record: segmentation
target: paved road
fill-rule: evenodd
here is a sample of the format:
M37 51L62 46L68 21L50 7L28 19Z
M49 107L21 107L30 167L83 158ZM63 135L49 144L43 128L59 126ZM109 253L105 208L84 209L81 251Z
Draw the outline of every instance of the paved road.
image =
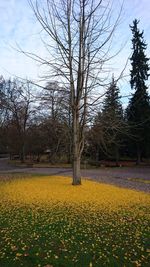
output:
M0 172L13 170L15 168L9 164L8 163L8 159L6 158L0 158Z
M82 170L82 176L91 179L101 182L117 185L117 186L129 188L146 192L150 192L150 183L146 183L142 182L141 179L147 180L150 182L150 167L132 167L125 168L127 167L124 167L120 168L110 168L92 169ZM55 175L71 176L72 174L72 170L68 168L19 168L13 167L8 164L6 160L1 159L0 162L0 172L3 173L18 173L22 172L23 173L34 174ZM135 181L128 179L136 179Z

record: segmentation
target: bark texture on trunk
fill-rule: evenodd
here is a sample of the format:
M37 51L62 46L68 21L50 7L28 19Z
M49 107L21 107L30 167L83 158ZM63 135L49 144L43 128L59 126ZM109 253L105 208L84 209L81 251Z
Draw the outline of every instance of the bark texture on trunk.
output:
M80 143L79 126L79 119L78 112L76 109L73 115L73 180L72 184L75 185L80 185L81 183L81 173L80 168L81 154Z
M81 185L81 177L80 162L80 158L77 158L73 160L73 180L72 184L75 185Z

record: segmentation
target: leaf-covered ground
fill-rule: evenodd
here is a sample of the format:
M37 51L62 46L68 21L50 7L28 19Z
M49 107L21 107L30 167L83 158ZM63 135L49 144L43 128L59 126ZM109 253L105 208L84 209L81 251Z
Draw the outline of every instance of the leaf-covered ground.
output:
M149 217L150 199L149 195L131 190L123 189L113 186L84 180L81 186L72 186L70 177L33 177L4 181L0 183L0 238L1 242L0 249L0 267L18 267L22 266L27 267L94 267L108 267L149 266L149 255L150 249L149 245L150 219Z

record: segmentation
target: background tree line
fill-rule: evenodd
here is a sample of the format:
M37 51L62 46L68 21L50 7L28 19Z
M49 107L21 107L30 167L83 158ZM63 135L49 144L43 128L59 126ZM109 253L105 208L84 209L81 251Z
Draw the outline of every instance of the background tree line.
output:
M72 130L73 118L71 102L71 92L69 89L69 85L65 87L56 82L49 81L43 89L39 91L37 86L28 81L23 81L16 79L6 80L1 76L0 83L0 154L8 153L12 159L16 154L23 163L28 157L28 160L40 162L42 156L45 155L45 159L51 163L62 162L72 163L73 159L73 139ZM91 162L99 164L100 160L107 159L115 160L117 166L119 163L120 159L134 159L138 165L144 159L150 158L150 143L149 139L150 131L150 103L146 81L149 76L148 72L149 70L148 59L145 52L147 46L144 40L143 33L138 28L138 21L134 20L131 30L133 35L132 42L132 55L130 59L131 63L130 85L133 90L128 106L124 109L122 105L122 97L116 80L113 75L100 104L96 104L94 108L94 113L88 111L88 121L85 128L85 144L83 152L82 159Z

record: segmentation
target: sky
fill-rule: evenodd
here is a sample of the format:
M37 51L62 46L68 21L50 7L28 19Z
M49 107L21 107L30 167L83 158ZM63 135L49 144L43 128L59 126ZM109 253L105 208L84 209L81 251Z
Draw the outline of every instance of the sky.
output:
M17 46L21 47L25 51L31 51L41 56L46 52L40 39L41 27L37 22L29 5L28 0L0 0L0 75L2 75L6 78L14 76L31 79L38 80L42 73L41 67L34 61L17 51ZM120 21L117 29L115 33L114 44L114 51L116 51L122 47L121 51L117 57L111 62L112 72L114 72L115 77L117 77L125 65L128 57L130 56L132 46L131 41L132 35L129 26L135 18L140 19L139 29L144 30L144 36L145 40L148 45L147 50L147 56L150 57L150 21L149 17L150 11L150 0L124 0L124 5ZM121 93L126 96L129 92L129 77L130 61L125 71L126 76L120 83ZM121 2L121 0L114 0L114 8L118 6Z

